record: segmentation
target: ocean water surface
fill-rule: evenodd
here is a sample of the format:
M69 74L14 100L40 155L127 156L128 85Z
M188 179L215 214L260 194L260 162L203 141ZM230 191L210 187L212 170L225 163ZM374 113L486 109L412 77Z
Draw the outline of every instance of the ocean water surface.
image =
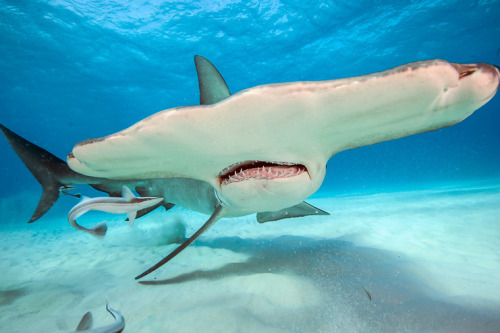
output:
M177 207L166 213L160 209L136 221L131 229L123 216L95 213L82 217L81 223L89 226L106 219L110 228L104 242L70 227L66 214L79 200L64 195L41 220L27 224L41 193L41 188L5 140L1 139L0 239L2 243L0 261L0 332L66 332L74 330L85 312L93 311L95 327L114 321L105 309L106 299L126 317L126 332L423 332L500 332L500 131L500 99L498 95L471 116L453 127L338 153L329 162L323 187L307 201L332 215L285 220L259 225L253 215L220 221L177 258L153 274L146 284L132 279L168 253L206 221L207 216ZM199 103L198 84L192 56L199 54L209 59L220 70L232 93L261 84L285 82L325 80L367 74L411 62L438 58L458 63L500 63L500 1L250 1L0 1L0 123L63 159L77 142L117 132L160 110ZM77 192L90 196L103 194L80 185Z

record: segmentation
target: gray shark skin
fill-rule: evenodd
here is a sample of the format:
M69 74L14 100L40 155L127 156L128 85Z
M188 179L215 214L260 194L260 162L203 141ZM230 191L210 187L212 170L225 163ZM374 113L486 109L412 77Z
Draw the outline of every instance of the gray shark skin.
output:
M329 81L281 83L254 87L232 95L217 69L205 58L197 56L195 60L200 88L200 105L175 108L159 112L118 133L101 138L87 140L75 145L67 160L72 171L83 177L91 177L83 181L99 190L116 195L116 187L126 185L134 189L142 196L163 197L167 205L177 205L212 216L197 232L166 257L136 278L142 278L173 258L222 217L233 217L256 213L260 223L292 217L329 214L303 202L320 187L326 172L326 162L335 154L341 151L447 127L462 121L494 96L500 83L499 68L486 64L455 64L440 60L418 62L363 76ZM29 168L28 163L36 164L36 159L27 162L20 156ZM63 186L71 185L60 180L56 177Z
M106 309L115 319L115 323L101 327L96 328L92 328L93 324L93 318L91 312L87 312L82 318L75 331L69 332L70 333L119 333L123 331L125 327L125 320L122 314L118 311L113 309L109 306L108 302L106 302Z
M107 229L106 223L102 222L89 229L77 224L76 219L91 210L96 210L116 214L127 214L131 226L135 219L137 212L141 210L156 206L158 204L163 201L163 198L151 197L136 197L127 186L122 186L122 198L110 197L86 198L72 208L68 215L68 221L73 227L79 230L84 231L94 236L102 238L105 236Z

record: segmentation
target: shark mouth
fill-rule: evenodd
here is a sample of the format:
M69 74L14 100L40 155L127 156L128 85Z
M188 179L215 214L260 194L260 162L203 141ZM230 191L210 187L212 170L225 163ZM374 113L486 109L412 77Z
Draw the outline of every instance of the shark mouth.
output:
M275 162L253 161L247 161L245 162L241 162L230 166L226 168L219 174L220 184L222 185L226 185L251 179L264 180L272 180L282 178L288 178L296 176L308 171L304 165L285 162Z

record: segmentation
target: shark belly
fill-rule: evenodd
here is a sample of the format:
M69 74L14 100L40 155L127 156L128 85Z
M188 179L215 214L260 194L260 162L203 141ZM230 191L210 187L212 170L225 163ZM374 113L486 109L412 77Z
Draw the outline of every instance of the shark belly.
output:
M186 178L166 178L164 179L155 179L150 182L149 186L145 189L149 195L159 195L169 202L187 209L209 215L213 213L219 202L215 194L213 186L205 182L199 180Z

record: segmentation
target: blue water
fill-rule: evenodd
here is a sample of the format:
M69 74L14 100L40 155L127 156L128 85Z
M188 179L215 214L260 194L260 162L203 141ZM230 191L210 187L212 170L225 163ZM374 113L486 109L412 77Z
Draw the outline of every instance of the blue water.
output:
M0 1L0 70L0 122L63 159L77 141L116 132L155 112L175 106L197 104L199 100L193 55L200 54L211 60L221 72L233 92L260 84L291 81L332 79L370 73L414 61L438 58L460 63L479 62L500 64L500 1L407 1L403 2L345 1L304 3L300 1L196 1L192 2L128 1ZM496 97L462 124L438 131L341 153L330 160L323 189L339 192L378 191L388 188L407 188L429 184L500 178L500 172L500 99ZM20 189L39 189L4 140L0 140L0 174L9 176L1 181L9 191L2 191L0 197Z
M470 1L461 0L377 1L235 1L70 1L0 0L0 123L64 159L76 142L117 132L160 110L199 103L198 86L193 59L194 54L205 56L218 68L233 93L260 84L306 80L325 80L367 74L411 62L439 58L458 63L482 62L500 65L500 0ZM469 218L482 221L478 241L499 232L497 226L486 232L500 214L498 208L500 168L500 96L496 97L462 123L449 128L339 153L329 161L325 182L316 197L430 189L460 186L464 184L488 184L487 189L461 201L448 200L455 192L433 194L439 205L433 206L434 197L419 193L402 198L406 206L395 207L401 198L396 195L388 201L381 199L362 199L351 207L349 196L333 201L334 222L329 222L350 237L347 241L381 248L397 235L377 227L385 215L384 205L390 205L395 213L387 218L388 224L404 229L398 222L421 218L411 241L420 245L417 235L425 235L427 218L434 227L444 218L442 233L421 242L425 245L439 241L462 215L460 234L448 242L457 254L464 235L477 235L467 231ZM334 288L323 280L337 279L342 287L328 294L332 301L321 308L323 318L343 307L344 303L336 303L335 294L348 286L366 298L361 289L349 283L359 276L360 265L391 293L401 296L407 285L393 276L386 266L401 268L399 259L361 247L347 247L346 252L360 252L358 263L353 255L344 257L328 252L328 246L344 249L344 235L339 230L335 241L318 244L308 238L296 249L288 237L279 250L279 258L285 265L284 271L299 271L327 288ZM399 330L428 329L419 313L434 314L435 327L447 322L443 332L498 326L498 311L486 314L497 321L482 320L482 313L471 310L473 320L463 327L455 317L455 306L447 305L446 315L440 316L441 302L426 309L429 300L414 302L407 297L405 307L388 313L381 307L364 322L362 307L346 310L346 321L335 327L341 331L357 326L359 331L370 331L370 322L380 319L376 331L386 331L397 321ZM0 216L26 221L35 208L40 187L4 139L0 136L1 174ZM65 215L75 200L64 196L47 216L58 219L53 229L37 223L32 240L37 251L47 249L39 233L50 235L74 231L66 224ZM489 277L489 268L498 263L498 246L486 243L486 248L463 257L494 258L472 267ZM258 239L242 243L231 234L221 240L222 247L241 252L261 246ZM352 236L349 224L364 207L369 207L362 217L368 219L361 235ZM318 271L312 272L304 268L314 250L323 253L330 266L318 265ZM75 313L58 327L65 332L88 308L72 302ZM134 275L139 268L134 266L130 271L113 273L116 282ZM289 263L289 244L306 260ZM267 270L277 259L268 253L260 269ZM53 317L38 313L38 317L51 328ZM126 256L111 253L115 244L111 242L109 254L117 263ZM129 309L127 315L134 313L136 324L151 313L138 314ZM148 298L160 296L132 284L135 292L149 292ZM350 268L344 277L335 270L343 264ZM120 299L125 310L135 302L124 297ZM60 254L59 250L47 250L48 261ZM15 245L8 245L9 258L16 258ZM458 283L450 287L452 298L462 286ZM129 259L137 256L122 242ZM303 322L296 329L315 331ZM90 269L88 273L96 281L102 277ZM84 266L97 259L89 253ZM14 264L9 269L9 276L18 274ZM398 311L405 311L404 320L398 321ZM400 289L391 290L391 277ZM18 234L21 244L28 246L29 242ZM453 216L453 210L472 208ZM447 289L447 282L431 291ZM55 307L46 313L63 313ZM154 260L147 256L141 267ZM75 258L81 247L71 250ZM460 276L461 267L451 270ZM285 331L294 330L280 322ZM315 322L312 309L309 322ZM196 323L196 313L189 320ZM279 225L268 233L277 232ZM420 199L426 203L414 205ZM99 247L92 243L88 249Z

